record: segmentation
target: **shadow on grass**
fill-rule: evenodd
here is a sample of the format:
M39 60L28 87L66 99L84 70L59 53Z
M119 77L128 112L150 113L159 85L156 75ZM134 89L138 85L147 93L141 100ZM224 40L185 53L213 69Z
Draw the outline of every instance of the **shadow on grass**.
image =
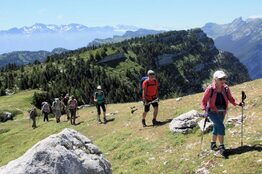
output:
M256 151L261 152L262 150L262 144L255 144L257 145L250 146L244 145L246 146L242 146L235 148L231 149L227 149L225 153L225 157L228 158L230 156L234 155L241 154L249 152Z
M164 121L159 121L159 124L154 126L155 125L148 125L145 127L156 127L165 125L171 122L173 119L167 119Z
M81 121L77 123L76 122L75 126L79 125L85 122L83 121Z
M107 119L106 123L112 122L116 119L114 118L109 118L111 119Z

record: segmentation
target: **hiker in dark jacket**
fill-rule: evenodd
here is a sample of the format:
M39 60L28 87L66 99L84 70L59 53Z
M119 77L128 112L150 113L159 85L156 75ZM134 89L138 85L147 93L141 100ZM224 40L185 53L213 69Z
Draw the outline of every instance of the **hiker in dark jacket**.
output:
M108 123L107 122L106 115L105 98L104 93L102 90L101 86L99 86L101 85L97 86L97 91L95 92L93 98L94 96L94 102L96 102L97 112L97 119L99 124L101 124L102 123L100 117L101 113L101 109L99 108L102 108L103 112L104 120L104 124Z
M201 109L206 111L207 113L208 118L214 123L212 140L211 141L211 150L215 150L217 149L216 142L218 137L218 139L220 144L219 148L218 148L221 155L224 155L225 150L224 143L225 127L223 122L227 111L228 105L229 102L233 104L235 106L237 105L242 106L242 103L237 104L235 100L232 96L229 88L225 83L227 77L225 73L222 71L216 71L213 75L213 83L210 85L208 87L205 91L201 102Z
M43 113L44 117L43 121L45 122L45 119L48 123L49 119L48 121L48 115L50 112L50 107L49 103L44 101L45 102L42 102L41 112Z
M76 117L76 112L78 104L78 103L74 96L71 96L71 97L68 102L68 107L71 114L71 118L70 121L72 125L76 125L75 121Z
M36 125L36 119L37 113L36 108L37 107L33 106L32 107L29 111L29 116L33 123L32 122L32 127L34 130L37 126Z
M69 94L66 94L64 98L63 97L62 101L65 107L65 110L67 117L68 122L70 119L70 113L68 105L69 98Z

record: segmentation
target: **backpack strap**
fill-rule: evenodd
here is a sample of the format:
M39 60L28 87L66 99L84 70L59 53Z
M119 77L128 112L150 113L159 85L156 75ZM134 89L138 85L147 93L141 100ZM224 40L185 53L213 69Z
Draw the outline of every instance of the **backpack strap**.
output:
M210 101L214 93L214 90L212 86L211 87L210 91L211 89L210 94Z
M214 90L212 86L211 87L210 91L211 89L210 94L210 101L213 95L214 91ZM228 86L225 86L224 89L225 92L228 99Z

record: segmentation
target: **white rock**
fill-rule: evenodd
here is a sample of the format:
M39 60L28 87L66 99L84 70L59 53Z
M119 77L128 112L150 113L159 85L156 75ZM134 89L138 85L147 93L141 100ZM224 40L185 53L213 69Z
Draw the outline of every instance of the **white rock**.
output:
M172 120L169 125L170 130L175 133L187 133L192 130L196 125L197 127L197 119L201 116L196 110L192 110L177 117Z
M204 125L204 123L205 119L200 120L198 123L199 128L200 126L201 131L203 131L205 133L210 131L211 129L212 131L213 126L213 122L212 121L208 122L206 122L205 129L203 129Z
M86 108L90 106L91 105L86 104L84 105L79 106L76 108L81 109Z
M180 97L175 99L177 102L183 99Z
M29 174L27 173L34 174L44 173L47 174L84 174L88 173L97 174L111 174L111 166L109 162L104 158L100 150L86 137L75 130L66 128L61 132L57 134L52 135L41 141L36 144L23 155L17 159L10 162L7 165L0 167L0 173L3 174Z
M228 124L233 124L233 125L237 124L241 124L242 115L240 115L236 117L232 117L228 118L227 123ZM244 115L243 118L243 120L247 117Z

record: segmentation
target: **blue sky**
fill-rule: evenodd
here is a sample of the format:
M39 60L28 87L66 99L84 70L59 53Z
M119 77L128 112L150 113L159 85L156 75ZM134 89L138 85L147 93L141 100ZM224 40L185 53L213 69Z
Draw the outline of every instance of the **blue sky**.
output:
M161 28L176 29L185 29L203 26L206 22L225 23L231 22L235 18L242 16L244 19L255 16L262 17L262 0L128 0L130 1L124 0L0 0L0 30L8 29L14 27L30 26L35 23L54 24L63 24L76 23L83 24L87 26L99 26L123 24L128 25L133 25L146 28L153 28L157 29Z

